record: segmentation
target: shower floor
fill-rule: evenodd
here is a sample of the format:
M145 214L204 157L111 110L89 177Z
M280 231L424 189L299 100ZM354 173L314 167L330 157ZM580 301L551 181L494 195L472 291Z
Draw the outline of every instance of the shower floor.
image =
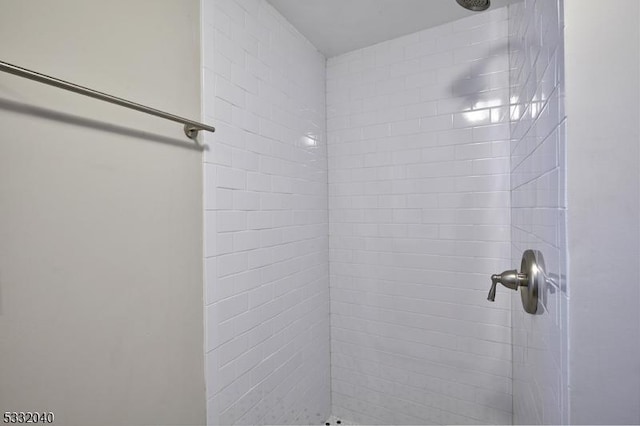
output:
M354 423L336 416L332 416L328 419L327 419L324 425L336 426L337 425L347 425L345 426L357 425L357 423Z

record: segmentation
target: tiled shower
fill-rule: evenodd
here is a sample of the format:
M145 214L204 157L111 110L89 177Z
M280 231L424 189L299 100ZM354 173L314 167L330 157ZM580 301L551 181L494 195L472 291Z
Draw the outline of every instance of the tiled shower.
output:
M520 422L563 421L562 379L549 372L548 363L562 369L562 354L554 352L561 344L563 309L563 169L561 1L524 1L327 59L265 0L203 0L203 116L217 125L217 133L205 137L205 269L207 409L208 424L323 424L331 415L359 424L511 424L516 406ZM558 287L543 298L546 317L528 318L515 309L520 302L501 288L494 303L486 301L490 275L515 265L525 247L543 250ZM514 376L514 364L531 364L542 372L533 378ZM535 403L522 408L519 395L533 394ZM544 340L557 337L557 345Z
M509 267L509 159L507 23L507 8L501 8L332 58L327 61L327 112L329 175L332 412L362 424L457 424L470 422L507 423L511 422L511 362L510 299L505 297L486 303L487 275Z

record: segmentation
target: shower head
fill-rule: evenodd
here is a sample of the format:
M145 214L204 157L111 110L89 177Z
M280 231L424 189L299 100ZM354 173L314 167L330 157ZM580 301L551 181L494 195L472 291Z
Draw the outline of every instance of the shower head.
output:
M456 0L458 4L466 9L477 12L487 10L490 6L490 0Z

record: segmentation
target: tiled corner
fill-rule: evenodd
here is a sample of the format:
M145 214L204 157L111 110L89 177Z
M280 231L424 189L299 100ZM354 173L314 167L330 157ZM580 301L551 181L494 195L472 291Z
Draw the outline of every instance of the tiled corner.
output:
M537 315L526 314L521 307L520 295L513 294L513 368L514 424L566 424L568 406L566 390L568 385L567 369L567 320L568 292L566 278L566 248L565 157L566 147L564 126L563 49L562 0L513 1L509 8L511 151L511 217L512 265L519 265L522 254L527 248L543 252L547 279L541 294Z

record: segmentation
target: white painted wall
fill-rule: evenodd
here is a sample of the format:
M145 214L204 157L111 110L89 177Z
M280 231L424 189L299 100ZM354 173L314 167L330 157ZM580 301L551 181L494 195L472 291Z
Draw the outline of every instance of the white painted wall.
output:
M523 252L528 249L539 250L543 255L548 282L541 290L537 315L530 315L523 310L520 293L512 292L514 424L566 424L568 420L567 388L568 384L567 347L568 294L566 276L566 240L565 156L564 69L562 0L538 0L534 1L514 1L509 7L511 90L511 181L512 267L519 268Z
M332 413L362 424L410 424L511 423L511 297L502 289L493 304L486 300L491 274L510 268L509 221L509 162L507 12L505 7L329 59L327 71L331 291Z
M206 139L210 149L205 156L206 297L207 329L206 354L208 410L208 424L322 424L330 413L327 175L325 124L325 58L264 0L203 0L204 118L216 123L217 132Z
M202 152L185 138L180 125L5 74L0 74L0 329L0 411L53 411L57 424L202 424L205 420L202 291ZM199 5L197 1L108 1L65 0L53 2L27 1L0 3L0 59L187 117L200 117L199 52Z
M640 253L639 226L640 209L639 160L640 66L640 4L632 0L621 0L602 2L591 0L565 0L566 37L567 152L568 242L569 247L570 309L569 326L570 420L572 424L590 423L601 424L640 424L640 283L638 272Z

